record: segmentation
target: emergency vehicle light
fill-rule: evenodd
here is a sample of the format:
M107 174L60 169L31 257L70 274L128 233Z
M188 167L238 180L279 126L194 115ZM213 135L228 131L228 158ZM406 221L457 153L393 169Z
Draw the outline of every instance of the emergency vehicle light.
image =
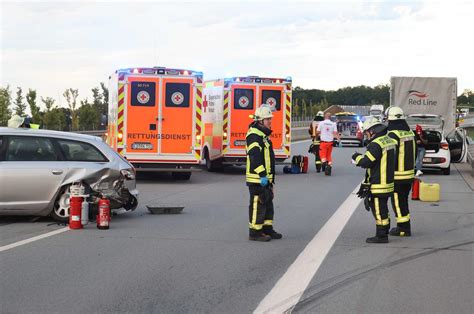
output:
M134 74L141 73L141 69L135 68L134 67L133 72Z
M189 73L186 69L183 73L183 75L189 75Z
M119 140L121 141L123 138L123 133L119 132L118 135L117 134Z
M286 139L289 140L290 138L290 134L286 134Z
M165 74L165 70L163 69L158 69L157 73L160 74Z
M223 135L224 139L227 139L227 132L223 132Z

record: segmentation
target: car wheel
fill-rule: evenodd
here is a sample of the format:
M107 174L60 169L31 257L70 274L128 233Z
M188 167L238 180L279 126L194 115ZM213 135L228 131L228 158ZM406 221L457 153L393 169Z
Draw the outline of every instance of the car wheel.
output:
M442 173L445 175L450 175L450 165L446 168L442 169Z
M70 197L70 193L69 186L62 188L54 204L54 205L53 209L51 213L51 217L55 220L60 222L67 223L69 220Z

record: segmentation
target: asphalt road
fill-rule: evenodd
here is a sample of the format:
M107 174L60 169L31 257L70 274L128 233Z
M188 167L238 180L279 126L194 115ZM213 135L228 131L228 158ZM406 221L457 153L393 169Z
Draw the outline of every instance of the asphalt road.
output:
M166 175L143 175L139 180L140 207L134 212L113 217L110 230L97 230L93 224L82 230L69 231L0 252L0 312L56 312L60 313L97 312L176 313L246 313L254 311L305 248L360 182L363 172L349 164L353 148L339 148L334 150L335 166L331 178L315 173L313 164L309 174L284 175L280 166L275 189L275 227L285 238L267 243L248 242L247 237L248 193L244 181L244 168L232 168L223 173L195 173L189 182L173 181ZM474 194L456 170L450 176L426 175L426 181L440 182L443 188L442 201L437 204L413 202L413 238L391 239L391 243L380 245L367 245L364 239L375 232L374 220L363 208L357 208L321 266L305 291L294 291L303 294L297 305L288 305L295 312L416 312L473 313L473 267ZM22 217L0 221L0 246L6 245L64 227L45 219L33 222ZM185 205L184 213L177 215L150 215L144 204ZM309 142L293 145L293 153L305 153ZM298 276L304 277L308 274L301 271Z

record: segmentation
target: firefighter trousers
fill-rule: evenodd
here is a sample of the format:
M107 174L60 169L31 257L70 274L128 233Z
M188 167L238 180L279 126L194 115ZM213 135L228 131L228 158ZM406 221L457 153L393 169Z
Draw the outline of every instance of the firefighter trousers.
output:
M409 206L408 202L409 198L409 194L411 189L411 183L405 184L397 184L395 181L395 190L393 195L391 199L392 206L396 217L397 222L397 226L403 228L410 228L410 221Z
M313 142L311 151L315 156L315 165L317 170L320 170L322 164L320 156L320 144L314 144Z
M322 163L327 162L328 165L332 165L332 156L333 142L324 142L322 141L320 145L320 156Z
M259 185L255 184L251 184L247 187L249 187L250 198L249 211L249 227L250 231L260 231L263 229L272 229L273 223L274 210L273 201L273 194L272 187L263 187Z
M370 206L371 210L376 222L376 230L377 236L387 236L390 226L390 222L388 210L388 196L373 196L372 194L370 201Z

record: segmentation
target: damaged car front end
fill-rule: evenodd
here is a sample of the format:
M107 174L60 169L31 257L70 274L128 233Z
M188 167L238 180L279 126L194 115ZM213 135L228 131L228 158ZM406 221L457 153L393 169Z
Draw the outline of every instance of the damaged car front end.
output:
M100 197L104 196L110 200L112 210L116 209L134 210L138 204L138 192L136 188L135 171L132 165L99 138L90 136L71 133L41 130L0 128L0 179L4 188L0 189L0 215L36 215L41 216L50 215L55 219L61 221L68 221L69 211L70 186L74 183L81 182L86 188L86 193L90 195L88 200L92 207L97 204Z

